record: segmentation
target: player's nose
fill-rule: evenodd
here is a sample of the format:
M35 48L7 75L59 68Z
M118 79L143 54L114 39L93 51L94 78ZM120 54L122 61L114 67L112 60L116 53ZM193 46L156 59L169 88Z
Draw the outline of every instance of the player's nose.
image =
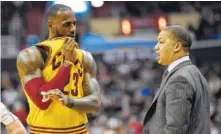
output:
M69 31L70 33L74 33L74 32L76 28L76 26L72 24L72 25Z

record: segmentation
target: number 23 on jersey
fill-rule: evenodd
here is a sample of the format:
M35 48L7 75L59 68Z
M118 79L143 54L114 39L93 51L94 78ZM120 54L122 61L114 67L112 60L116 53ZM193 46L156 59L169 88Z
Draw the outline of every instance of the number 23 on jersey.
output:
M71 87L71 91L70 88L68 91L64 91L63 89L63 93L66 95L72 94L70 95L74 96L78 96L78 87L79 89L78 85L80 81L78 80L82 79L83 75L83 66L80 60L77 58L74 62L74 67L78 68L74 70L77 70L75 71L71 71L72 75L71 73L70 76L66 86L70 86ZM63 56L62 52L58 52L54 57L52 60L52 70L56 70L57 69L63 64L64 60L64 54ZM72 84L74 85L69 85L67 84Z

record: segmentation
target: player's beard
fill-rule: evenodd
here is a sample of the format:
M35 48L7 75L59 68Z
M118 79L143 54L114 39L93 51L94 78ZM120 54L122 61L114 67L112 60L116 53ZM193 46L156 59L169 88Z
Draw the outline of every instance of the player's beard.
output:
M73 38L75 41L76 33L76 32L73 33L69 35L63 35L59 33L58 29L56 29L56 37L60 37L67 36Z
M73 38L75 41L76 37L76 32L72 33L74 34L69 35L69 37Z
M57 28L56 31L55 36L57 37L61 37L64 36L60 34Z

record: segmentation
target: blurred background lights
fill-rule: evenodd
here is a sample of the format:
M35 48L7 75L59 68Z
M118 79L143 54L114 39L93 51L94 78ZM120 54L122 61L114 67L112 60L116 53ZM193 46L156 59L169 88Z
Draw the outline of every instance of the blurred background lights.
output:
M54 2L56 3L54 4L63 4L68 6L72 8L72 10L76 13L80 12L84 12L88 9L87 8L86 2L81 0L77 1L65 1L59 0Z
M159 17L158 22L158 27L160 31L165 27L167 26L167 22L165 17Z
M104 5L104 1L102 0L92 0L91 3L92 6L96 8L102 7Z
M128 19L124 19L123 21L122 19L121 26L121 30L124 35L130 35L132 31L132 28L131 23Z

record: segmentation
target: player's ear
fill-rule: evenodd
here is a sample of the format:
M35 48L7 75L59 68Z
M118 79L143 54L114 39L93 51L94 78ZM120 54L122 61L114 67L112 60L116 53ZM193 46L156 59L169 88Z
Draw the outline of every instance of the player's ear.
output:
M48 19L48 23L47 21L48 25L48 28L51 29L52 29L53 25L53 23L51 19Z

